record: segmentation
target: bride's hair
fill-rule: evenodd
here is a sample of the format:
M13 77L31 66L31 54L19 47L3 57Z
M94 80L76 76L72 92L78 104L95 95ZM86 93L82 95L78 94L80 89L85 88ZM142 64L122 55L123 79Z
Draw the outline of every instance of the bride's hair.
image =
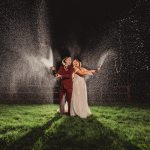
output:
M79 64L80 69L82 65L82 64L80 60L77 58L73 59L76 60Z

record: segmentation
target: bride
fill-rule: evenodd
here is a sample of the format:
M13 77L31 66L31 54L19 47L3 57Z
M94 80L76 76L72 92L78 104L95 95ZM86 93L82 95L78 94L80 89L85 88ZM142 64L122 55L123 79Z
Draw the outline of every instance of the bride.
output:
M73 78L73 89L71 102L70 113L71 116L76 116L76 115L82 118L85 118L91 115L91 113L90 109L88 105L87 96L87 91L85 79L85 75L92 75L97 72L95 71L97 70L88 70L82 67L81 68L81 63L78 59L74 59L73 64L74 69Z

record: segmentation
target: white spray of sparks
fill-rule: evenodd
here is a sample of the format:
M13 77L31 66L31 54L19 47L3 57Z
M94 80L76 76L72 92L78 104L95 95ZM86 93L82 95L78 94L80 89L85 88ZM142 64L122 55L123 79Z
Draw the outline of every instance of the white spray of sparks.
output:
M41 60L39 60L43 63L45 67L49 69L49 68L53 66L53 53L51 48L50 47L49 54L49 58L48 59L44 58L41 58Z
M108 51L104 53L100 56L99 62L98 60L97 66L100 70L105 61L107 57L111 54L113 53L110 51Z
M97 64L97 71L100 71L102 66L104 63L104 61L105 63L108 58L108 60L113 59L111 58L116 56L116 53L112 50L107 50L109 51L104 52L100 57ZM89 75L91 74L85 76L85 80L87 80L91 77L89 76L93 76L93 74Z

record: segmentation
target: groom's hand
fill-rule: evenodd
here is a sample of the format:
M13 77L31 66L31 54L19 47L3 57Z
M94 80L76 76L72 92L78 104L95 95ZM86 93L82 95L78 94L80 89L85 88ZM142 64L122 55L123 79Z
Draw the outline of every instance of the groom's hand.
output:
M56 78L58 79L62 78L62 75L58 74L56 74Z

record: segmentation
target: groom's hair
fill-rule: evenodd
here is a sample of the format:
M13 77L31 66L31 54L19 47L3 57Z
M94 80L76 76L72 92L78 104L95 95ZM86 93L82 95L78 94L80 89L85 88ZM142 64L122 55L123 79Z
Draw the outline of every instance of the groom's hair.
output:
M69 58L71 58L71 56L67 56L63 58L64 61Z
M66 62L64 61L68 58L71 58L71 56L67 56L62 59L62 63L64 66Z

